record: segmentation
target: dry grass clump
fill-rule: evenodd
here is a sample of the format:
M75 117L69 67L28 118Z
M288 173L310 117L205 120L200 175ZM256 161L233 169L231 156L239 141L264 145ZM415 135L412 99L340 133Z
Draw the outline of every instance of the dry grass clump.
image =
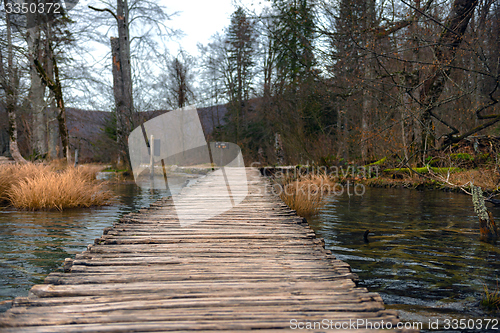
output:
M22 165L10 164L0 165L0 202L9 202L8 191L13 187L17 185L21 180L34 178L38 175L47 173L51 172L51 168L45 165L40 164L36 164L38 165L27 163L29 164L20 164Z
M278 193L281 199L292 209L296 211L298 215L306 217L316 214L323 205L323 197L330 192L334 184L328 176L324 175L309 175L307 176L293 180L285 180L282 185L278 185Z
M498 286L498 282L495 291L489 291L488 287L484 284L484 293L483 298L480 303L483 306L489 309L490 310L496 310L496 311L500 310L500 294Z
M484 190L494 191L497 190L500 184L498 172L493 169L482 169L480 170L466 170L456 173L450 174L449 178L449 182L453 184L460 185L464 185L472 181L474 185L480 187Z
M0 168L0 198L17 208L29 210L35 210L56 209L61 210L69 208L97 206L105 204L111 199L112 195L109 191L104 191L102 183L98 183L95 179L95 173L98 171L96 167L91 167L81 166L77 168L69 167L63 170L54 171L52 167L40 164L27 164L23 165L13 165Z

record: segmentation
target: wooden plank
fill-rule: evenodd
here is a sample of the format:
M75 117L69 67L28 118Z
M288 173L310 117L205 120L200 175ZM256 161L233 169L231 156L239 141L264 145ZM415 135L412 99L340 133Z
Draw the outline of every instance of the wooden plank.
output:
M198 332L209 332L222 331L226 333L235 332L254 332L257 328L259 333L267 333L279 331L282 332L297 332L297 329L291 329L290 321L270 321L257 323L245 321L234 321L220 322L216 323L208 321L201 322L179 321L175 323L156 321L146 322L140 322L117 323L101 324L65 325L44 326L18 327L2 330L3 333L52 333L56 332L65 333L73 333L110 332L116 333L125 332L191 332L195 330ZM359 328L361 329L343 330L335 330L335 332L346 333L346 332L369 333L377 332L378 330ZM419 332L415 330L393 330L393 332L404 333L408 333ZM316 328L307 332L320 332L324 333L326 329ZM347 328L350 323L347 319L346 321L337 321L340 325L345 323Z
M142 301L146 302L155 301L182 302L189 301L198 304L203 304L211 300L216 299L223 301L236 301L243 305L244 302L261 301L271 301L298 304L296 303L305 304L309 302L315 302L318 304L330 304L337 299L355 299L356 297L362 300L378 300L377 295L364 292L357 292L357 289L342 288L335 291L330 291L326 293L308 293L292 295L283 290L269 290L265 292L245 290L235 295L234 291L227 290L215 293L210 292L190 294L189 297L179 298L179 294L162 293L114 294L107 296L84 296L62 297L35 298L19 297L14 301L17 307L32 307L70 305L79 304L79 305L90 304L107 304Z

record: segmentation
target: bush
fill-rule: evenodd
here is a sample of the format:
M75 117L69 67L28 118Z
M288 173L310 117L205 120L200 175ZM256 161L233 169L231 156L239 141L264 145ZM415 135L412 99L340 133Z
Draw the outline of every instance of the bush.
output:
M298 215L305 217L316 214L323 205L323 199L324 195L330 192L331 186L331 181L326 175L310 175L296 180L284 182L284 185L280 185L279 197L291 208L296 211Z
M49 166L38 164L27 164L23 165L11 165L0 168L0 200L13 206L20 209L35 210L56 209L61 210L69 208L87 207L107 204L113 195L110 192L103 189L103 183L98 183L95 179L95 174L98 170L98 167L92 166L91 167L81 166L77 168L69 167L63 170L55 170Z

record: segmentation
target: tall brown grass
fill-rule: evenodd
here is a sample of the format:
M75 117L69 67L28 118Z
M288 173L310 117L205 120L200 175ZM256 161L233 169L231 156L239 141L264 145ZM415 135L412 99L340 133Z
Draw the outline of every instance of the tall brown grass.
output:
M324 196L330 192L333 184L332 180L327 175L310 175L297 179L289 179L283 180L281 184L277 184L279 188L278 192L281 199L292 209L296 211L299 216L307 217L316 214L323 205L324 203Z
M480 186L483 190L495 191L499 189L500 182L497 170L491 169L482 169L480 170L466 170L456 173L450 174L449 178L449 182L453 184L460 185L464 185L471 182L476 186Z
M71 167L61 170L55 170L50 166L39 164L26 164L24 165L16 165L0 166L0 201L20 209L35 210L56 209L61 210L69 208L86 207L101 205L108 203L112 196L110 192L105 190L102 183L98 183L95 179L96 172L99 171L98 167L91 167L81 166L77 168Z

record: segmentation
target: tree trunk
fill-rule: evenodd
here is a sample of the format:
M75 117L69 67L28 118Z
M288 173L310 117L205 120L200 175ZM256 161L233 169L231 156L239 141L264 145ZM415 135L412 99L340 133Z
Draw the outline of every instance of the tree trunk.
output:
M424 157L427 150L435 147L435 138L434 129L431 112L436 106L437 101L443 91L451 70L450 66L454 60L458 49L461 43L471 17L477 4L477 0L455 0L451 10L445 23L444 28L437 43L433 48L435 59L435 64L431 70L430 76L424 81L420 96L420 102L424 110L421 116L421 133L422 131L421 144Z
M50 160L58 159L59 155L59 126L57 117L58 115L58 111L55 100L53 100L50 106L47 110L48 110L47 114L48 126L48 156Z
M368 161L369 148L368 150L368 119L373 108L372 103L372 91L368 87L372 80L372 73L373 69L370 57L373 55L369 54L365 56L364 69L364 77L363 98L361 120L361 157L364 164Z
M69 165L71 160L71 157L69 143L69 135L67 127L65 108L61 85L59 75L57 63L54 56L52 58L54 72L55 84L55 88L54 95L57 107L57 119L59 127L59 135L60 133L63 149L63 153Z
M494 239L498 238L498 231L492 215L487 209L485 205L483 194L481 188L476 186L472 186L472 198L474 209L479 219L480 223L480 232L482 240L487 240Z
M17 96L19 81L13 62L13 49L11 31L10 13L5 13L6 21L6 28L8 53L7 68L8 75L4 75L6 74L3 68L3 63L1 60L0 63L2 80L2 84L5 91L6 105L6 109L9 120L8 132L9 136L9 143L11 155L16 162L17 163L26 163L26 161L20 153L17 142L17 133L16 112ZM4 8L6 8L7 0L4 0Z
M372 92L369 88L373 79L374 64L373 59L375 52L371 53L367 53L364 59L363 66L363 78L364 84L362 98L363 98L361 120L361 157L363 162L367 162L369 152L368 145L368 126L369 118L373 108L372 102L373 98ZM367 31L373 27L375 19L375 4L373 0L366 0L366 15L363 28ZM370 33L364 33L364 39L365 49L374 51L375 45L373 35Z
M128 5L126 0L117 0L117 13L116 17L118 26L118 38L111 38L111 43L113 66L113 84L117 123L117 141L119 148L119 159L131 170L130 159L128 155L128 138L133 126L133 106L132 83L130 57L130 42L128 24Z
M46 116L47 123L48 151L49 159L53 160L58 158L59 144L59 135L60 131L58 121L58 114L62 111L57 106L57 102L53 93L50 105L47 109ZM46 73L49 78L54 78L56 62L51 45L52 40L51 39L52 26L50 22L46 25L46 41L45 45L46 61ZM66 156L70 156L68 150L65 150ZM57 77L56 84L60 85L58 76ZM64 127L66 127L66 121L64 121ZM62 128L63 132L64 128Z
M410 38L409 44L411 51L410 57L412 64L405 65L405 69L399 80L400 84L402 123L402 139L404 147L404 153L406 162L410 162L409 159L413 159L414 153L420 149L415 146L415 142L420 143L421 140L415 137L419 135L416 129L416 121L415 116L418 109L418 105L415 101L415 96L419 96L420 88L420 74L421 70L420 59L420 41L421 35L420 23L421 9L420 0L415 0L414 5L416 9L414 15L414 20L409 23L408 27Z
M38 74L34 63L34 59L41 61L41 47L40 42L41 35L40 26L35 24L31 24L33 27L27 30L27 34L28 56L31 64L30 69L31 86L28 97L30 110L32 115L33 126L32 147L37 157L44 157L47 153L47 121L45 111L45 103L44 98L45 88Z
M54 54L51 58L54 74L54 80L51 79L43 68L39 61L35 59L35 64L39 74L44 84L53 92L56 103L56 107L57 111L56 117L59 129L59 133L60 135L63 148L63 154L69 165L71 158L69 146L69 136L67 126L64 101L62 91L57 64Z

